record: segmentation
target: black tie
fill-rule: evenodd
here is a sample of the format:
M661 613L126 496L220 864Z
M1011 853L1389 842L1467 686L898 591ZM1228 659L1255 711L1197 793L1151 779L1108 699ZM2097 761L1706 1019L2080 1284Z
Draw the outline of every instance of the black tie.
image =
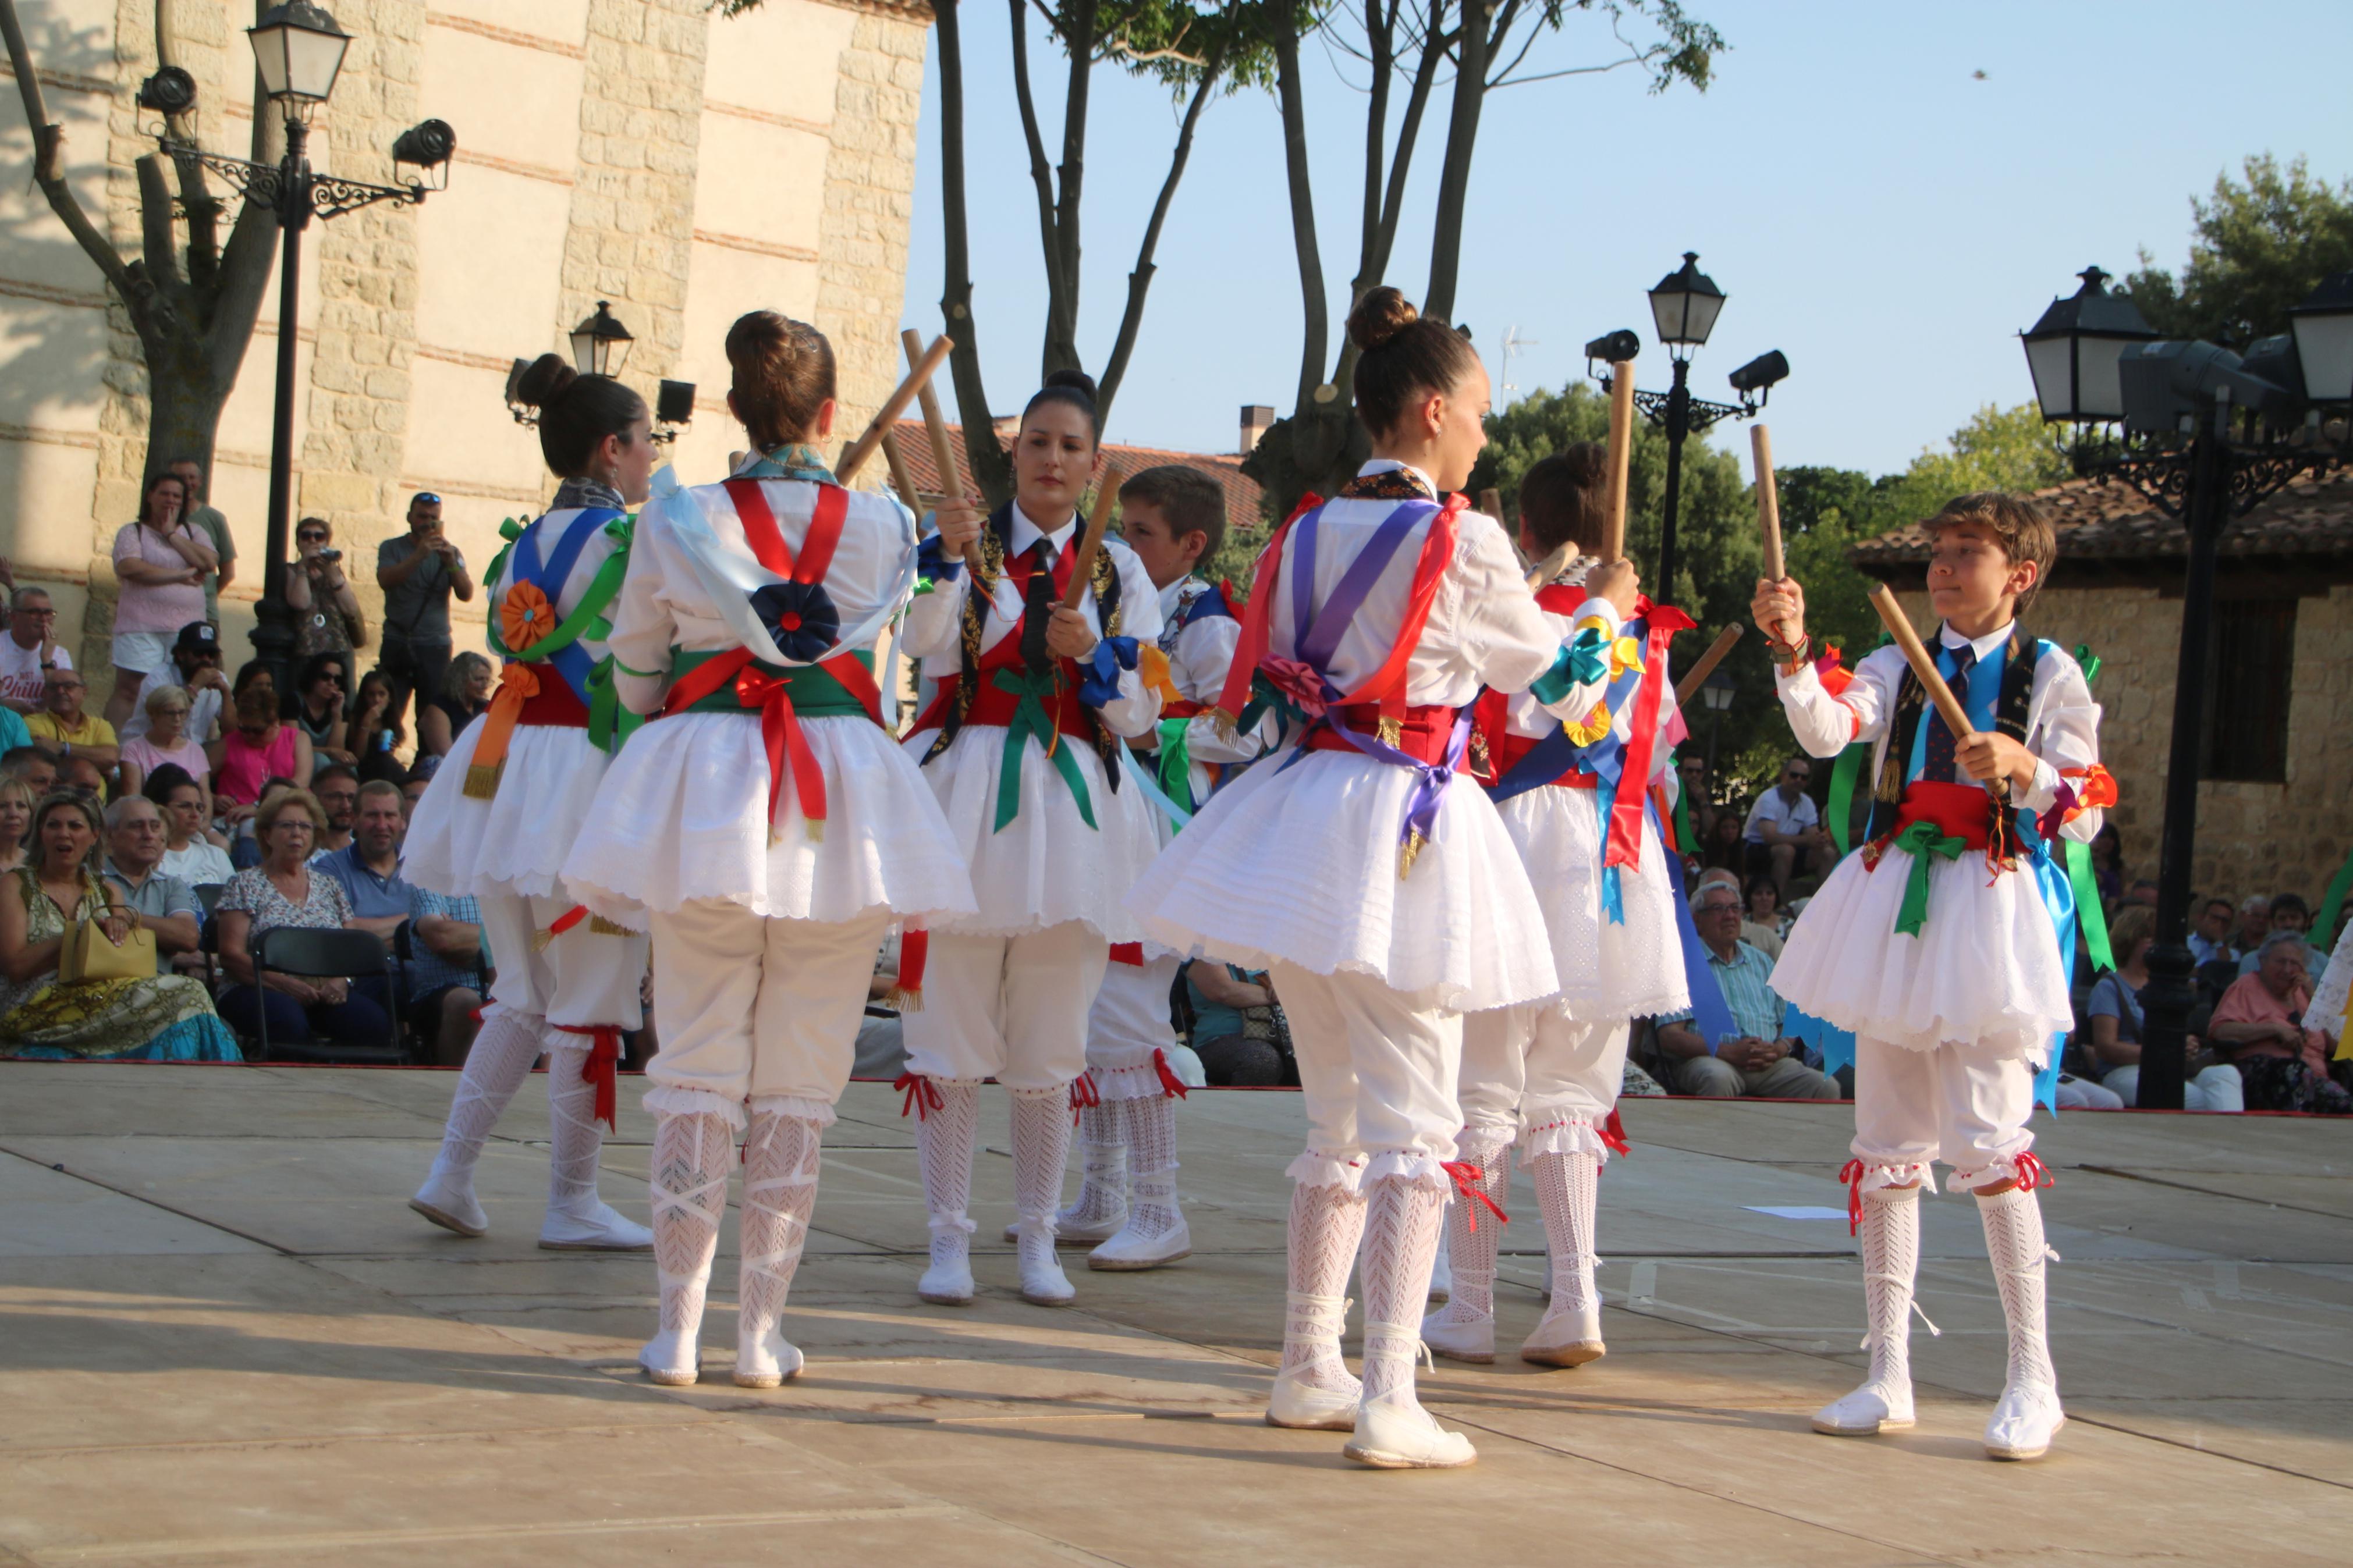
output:
M1031 674L1043 674L1052 666L1047 648L1047 632L1056 598L1053 573L1054 552L1050 542L1042 538L1031 547L1032 568L1028 585L1021 635L1021 650L1024 665Z
M1933 705L1927 721L1929 725L1922 778L1926 782L1957 783L1957 738ZM1969 692L1969 673L1977 659L1973 645L1965 644L1957 648L1944 647L1939 664L1949 666L1945 671L1948 685L1966 708Z

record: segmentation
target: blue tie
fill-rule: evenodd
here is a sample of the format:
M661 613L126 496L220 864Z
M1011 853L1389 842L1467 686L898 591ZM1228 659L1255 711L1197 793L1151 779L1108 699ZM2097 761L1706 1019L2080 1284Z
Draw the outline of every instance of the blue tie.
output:
M1932 703L1926 721L1928 725L1923 781L1951 784L1957 782L1956 737ZM1968 675L1978 658L1972 646L1965 644L1957 648L1940 648L1938 667L1965 709L1968 699Z

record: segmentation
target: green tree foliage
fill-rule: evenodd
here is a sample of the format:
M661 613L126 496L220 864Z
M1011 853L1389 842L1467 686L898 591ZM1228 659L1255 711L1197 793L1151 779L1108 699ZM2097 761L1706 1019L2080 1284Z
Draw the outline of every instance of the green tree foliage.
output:
M2266 153L2245 160L2243 183L2218 175L2211 201L2191 200L2194 220L2189 260L2179 275L2156 266L2147 249L2140 251L2141 267L2126 280L2126 289L2153 328L2169 337L2189 338L2242 346L2253 338L2288 331L2287 310L2327 276L2353 268L2353 178L2334 185L2311 176L2300 155L2284 168Z

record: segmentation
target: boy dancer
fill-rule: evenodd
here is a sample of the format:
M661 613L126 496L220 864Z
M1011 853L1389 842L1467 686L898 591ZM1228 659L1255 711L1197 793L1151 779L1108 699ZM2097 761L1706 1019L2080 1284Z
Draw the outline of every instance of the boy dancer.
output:
M1096 1270L1135 1271L1175 1262L1189 1253L1189 1229L1176 1203L1175 1100L1185 1092L1166 1055L1175 1037L1171 1003L1181 956L1159 946L1113 945L1103 982L1090 1015L1086 1056L1092 1095L1081 1097L1079 1134L1084 1174L1078 1198L1056 1216L1058 1241L1094 1246L1087 1265ZM1248 761L1260 749L1255 731L1221 736L1208 712L1225 684L1241 627L1224 587L1192 574L1222 545L1226 522L1223 488L1207 473L1180 464L1140 470L1119 488L1123 536L1157 590L1162 622L1157 645L1168 661L1168 685L1156 730L1131 744L1138 763L1178 809L1190 814L1206 801L1213 785L1212 768ZM1176 825L1163 813L1155 816L1162 845L1173 836Z
M2092 840L2116 795L2097 755L2098 711L2078 665L2053 644L2031 638L2015 624L2056 557L2052 525L2032 503L1995 491L1957 497L1930 521L1929 598L1944 623L1929 646L1976 733L1958 741L1930 705L1899 648L1878 648L1852 673L1810 662L1801 588L1792 580L1760 581L1751 609L1778 661L1777 683L1799 742L1814 756L1831 757L1855 739L1873 742L1875 786L1869 844L1837 867L1791 932L1772 983L1789 1002L1857 1035L1855 1159L1844 1169L1864 1263L1871 1362L1867 1381L1813 1417L1818 1432L1860 1436L1915 1425L1906 1342L1918 1249L1918 1194L1940 1157L1977 1198L2010 1335L2008 1383L1984 1436L1991 1458L2038 1458L2064 1422L2044 1332L2044 1232L2034 1189L2048 1181L2028 1130L2034 1072L2073 1017L2059 938L2044 898L2051 835Z

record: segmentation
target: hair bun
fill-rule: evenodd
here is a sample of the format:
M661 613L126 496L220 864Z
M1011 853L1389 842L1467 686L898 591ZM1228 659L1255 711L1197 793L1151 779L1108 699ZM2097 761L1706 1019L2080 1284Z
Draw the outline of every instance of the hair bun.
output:
M1055 370L1044 377L1041 387L1067 389L1081 394L1091 405L1100 400L1097 386L1093 378L1082 371L1075 368Z
M517 382L516 394L522 402L531 406L544 408L563 395L579 377L575 368L560 354L549 353L540 356L528 366Z
M1350 312L1346 327L1347 335L1362 353L1371 353L1383 347L1400 331L1419 319L1416 309L1395 287L1380 286L1369 290Z

